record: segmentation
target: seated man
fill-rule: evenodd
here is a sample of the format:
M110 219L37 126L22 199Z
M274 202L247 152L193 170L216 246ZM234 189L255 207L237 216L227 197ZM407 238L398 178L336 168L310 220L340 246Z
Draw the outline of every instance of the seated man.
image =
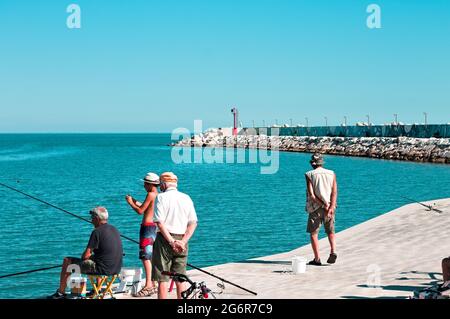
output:
M120 272L122 265L123 252L122 243L118 230L113 226L108 224L108 211L103 207L97 207L90 211L92 222L95 228L92 232L86 249L80 258L72 257L68 257L64 258L60 279L60 285L58 290L48 298L55 299L61 299L65 298L65 290L67 285L67 281L71 274L70 270L84 274L114 275ZM71 269L68 269L71 264Z
M442 286L442 288L450 287L450 257L449 257L442 260L442 265L443 279L444 283Z

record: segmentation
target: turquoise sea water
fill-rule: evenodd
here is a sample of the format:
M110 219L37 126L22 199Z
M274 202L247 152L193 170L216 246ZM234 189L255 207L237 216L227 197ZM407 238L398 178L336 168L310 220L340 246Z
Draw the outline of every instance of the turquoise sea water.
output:
M260 175L260 164L176 164L171 161L170 134L49 134L23 135L0 134L0 182L6 183L75 213L88 217L89 208L102 204L109 209L112 223L125 235L138 239L140 217L127 206L123 196L130 194L139 199L144 199L145 193L139 179L148 172L174 171L179 177L179 188L191 196L195 204L199 219L199 226L191 242L189 262L199 267L257 257L291 250L308 243L306 228L304 172L309 170L308 161L310 155L297 153L280 153L279 171L273 175ZM400 194L420 200L427 200L450 197L450 166L327 156L327 167L336 171L339 185L339 204L336 228L340 231L408 203ZM81 255L93 226L11 191L0 187L1 228L0 237L0 275L58 264L67 255ZM0 279L0 298L39 297L54 292L58 284L59 269L10 278ZM136 244L124 240L125 266L140 266Z

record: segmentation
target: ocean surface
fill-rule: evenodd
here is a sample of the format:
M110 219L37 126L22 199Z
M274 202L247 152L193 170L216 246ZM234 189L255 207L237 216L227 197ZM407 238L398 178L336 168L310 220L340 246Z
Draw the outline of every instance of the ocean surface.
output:
M110 223L114 225L125 235L138 239L140 218L126 203L124 198L127 193L142 201L146 194L139 179L149 172L173 171L179 176L179 189L189 194L194 201L199 219L198 228L190 243L189 262L198 267L243 260L293 250L309 242L306 226L304 173L309 169L309 154L293 153L279 153L279 168L277 174L260 174L262 163L176 163L172 160L169 134L1 134L0 139L0 181L77 214L89 218L88 209L98 205L105 205L110 213ZM327 156L326 167L336 171L339 185L339 205L336 224L337 232L409 203L402 195L421 201L450 197L450 166ZM0 275L60 264L64 256L79 256L84 249L92 229L91 225L0 186L1 229L0 236ZM38 298L53 293L58 286L59 269L0 279L0 298ZM124 267L140 267L137 244L124 240ZM226 151L232 158L235 150L231 149ZM246 151L248 157L258 151Z

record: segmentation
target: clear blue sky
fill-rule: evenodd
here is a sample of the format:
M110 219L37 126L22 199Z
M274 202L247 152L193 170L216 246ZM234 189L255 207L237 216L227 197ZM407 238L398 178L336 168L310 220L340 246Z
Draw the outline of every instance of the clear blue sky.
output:
M340 124L345 114L350 122L363 121L368 113L375 124L392 121L395 112L403 122L423 122L423 111L429 111L429 122L450 123L450 0L396 0L376 1L342 0L276 1L254 0L155 1L45 0L38 1L0 0L0 132L128 132L133 131L168 132L179 126L192 128L194 119L203 119L205 127L232 126L230 107L238 106L244 124L279 121L301 123L308 117L311 125L322 125L327 115L331 124ZM371 3L380 4L382 11L382 30L369 30L366 25L366 7ZM71 2L81 6L82 29L72 31L66 27L66 8Z

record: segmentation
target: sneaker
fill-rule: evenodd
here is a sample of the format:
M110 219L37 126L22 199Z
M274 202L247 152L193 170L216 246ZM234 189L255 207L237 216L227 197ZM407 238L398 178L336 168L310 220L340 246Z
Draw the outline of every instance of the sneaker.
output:
M323 265L322 264L320 260L320 259L317 261L314 259L308 263L308 265L319 266Z
M61 293L58 289L55 293L47 297L47 299L66 299L66 295L62 293Z
M327 263L332 264L334 264L335 263L337 258L337 254L333 253L331 253L327 261Z

